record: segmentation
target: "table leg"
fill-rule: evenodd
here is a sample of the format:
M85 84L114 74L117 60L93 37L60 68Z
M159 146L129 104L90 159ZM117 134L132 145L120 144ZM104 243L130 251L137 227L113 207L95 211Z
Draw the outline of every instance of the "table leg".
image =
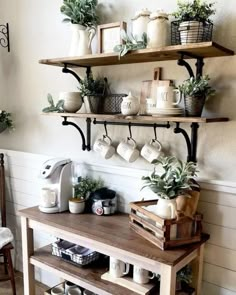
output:
M175 295L176 291L176 272L175 267L167 265L162 264L161 267L161 275L160 290L160 294L163 295Z
M24 217L21 217L21 221L22 239L23 262L23 268L24 288L24 295L35 295L35 284L34 271L34 267L30 262L30 256L33 255L34 251L33 232L33 230L28 227L28 219Z
M197 258L194 259L191 264L192 268L193 276L193 280L192 284L195 289L195 293L196 295L200 295L201 293L202 278L203 268L203 260L204 248L205 244L203 244L199 249Z

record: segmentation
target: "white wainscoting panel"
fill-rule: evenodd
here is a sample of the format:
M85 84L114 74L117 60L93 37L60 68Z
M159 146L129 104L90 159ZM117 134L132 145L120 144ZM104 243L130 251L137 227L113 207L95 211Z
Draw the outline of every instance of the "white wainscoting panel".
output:
M236 294L236 189L236 183L231 183L222 181L204 180L200 180L202 191L198 210L204 214L204 231L210 234L211 238L206 246L203 278L203 295L231 295ZM41 166L49 157L42 155L32 154L7 150L1 150L5 153L6 169L7 195L7 212L8 224L15 236L15 249L16 253L14 261L17 269L22 270L21 251L21 240L20 219L16 212L24 208L38 205L39 201L40 181L38 176ZM125 212L129 212L129 202L137 200L155 198L155 195L147 189L140 191L142 184L141 177L150 173L150 171L144 170L138 170L120 167L95 165L90 165L78 163L77 170L80 175L89 175L98 178L102 178L107 186L117 191L119 202L119 209ZM35 244L37 248L50 243L56 238L37 231L35 235ZM36 268L36 275L37 279L51 286L58 282L58 279ZM72 159L75 163L77 159Z

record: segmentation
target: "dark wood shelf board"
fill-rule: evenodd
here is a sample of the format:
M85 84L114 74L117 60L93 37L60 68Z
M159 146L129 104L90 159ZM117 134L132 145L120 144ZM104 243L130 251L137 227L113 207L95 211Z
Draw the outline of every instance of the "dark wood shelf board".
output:
M19 211L19 215L29 218L39 223L43 221L43 223L58 229L58 232L63 231L68 232L73 235L83 237L83 239L76 241L86 248L88 242L93 244L96 251L111 256L119 252L126 258L132 257L150 265L152 269L156 269L159 265L159 263L164 263L170 265L175 265L191 253L209 238L209 235L204 235L201 242L177 248L174 250L163 251L159 249L154 245L141 237L129 228L129 219L127 214L118 213L112 216L98 216L94 214L84 214L76 215L65 212L57 214L46 214L39 211L38 207L33 207Z
M163 117L141 116L129 116L117 115L95 114L89 114L67 113L42 113L42 115L49 116L63 117L74 118L84 118L82 119L88 118L100 120L103 120L115 122L123 122L144 123L168 122L190 123L205 123L224 122L229 121L229 119L225 117L218 117L220 118L215 117L211 118L201 117Z
M47 59L43 59L38 62L43 64L63 67L66 63L70 67L86 67L93 66L91 67L101 66L116 65L138 63L154 62L159 61L178 60L183 52L192 56L208 58L212 57L216 57L234 55L233 51L222 46L214 42L205 42L201 43L198 43L186 45L181 45L169 46L156 49L144 49L131 52L125 56L119 59L117 53L101 54L97 54L89 55L78 57L68 57Z

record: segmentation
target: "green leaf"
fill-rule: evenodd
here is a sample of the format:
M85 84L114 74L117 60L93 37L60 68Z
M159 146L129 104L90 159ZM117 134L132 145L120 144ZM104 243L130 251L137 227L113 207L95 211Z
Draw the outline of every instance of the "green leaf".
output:
M54 106L54 102L51 94L48 94L47 97L48 101L51 107L52 106L53 107Z

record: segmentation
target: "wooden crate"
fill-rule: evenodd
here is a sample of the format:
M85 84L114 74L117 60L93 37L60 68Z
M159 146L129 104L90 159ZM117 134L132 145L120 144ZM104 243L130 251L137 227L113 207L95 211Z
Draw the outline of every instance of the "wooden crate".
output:
M163 250L183 245L197 242L201 241L202 225L201 227L202 214L195 214L194 219L188 217L184 217L179 220L175 219L170 220L162 218L144 208L150 206L157 204L158 200L153 200L151 201L143 201L130 203L131 208L130 219L130 225L133 230L140 235L154 244L158 247Z

